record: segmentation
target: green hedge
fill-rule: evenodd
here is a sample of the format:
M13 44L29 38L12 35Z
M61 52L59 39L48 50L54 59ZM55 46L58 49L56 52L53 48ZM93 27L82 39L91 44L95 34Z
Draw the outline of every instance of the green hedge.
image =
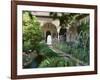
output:
M72 66L76 66L76 62L70 59L65 59L62 57L50 57L52 58L48 58L41 62L42 63L38 66L41 68L48 67L61 67Z

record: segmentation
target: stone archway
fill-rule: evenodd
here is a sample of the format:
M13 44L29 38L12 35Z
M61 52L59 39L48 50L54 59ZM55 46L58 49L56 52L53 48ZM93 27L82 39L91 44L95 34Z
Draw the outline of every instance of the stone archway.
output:
M47 41L47 35L50 34L52 38L52 42L56 37L57 39L57 31L56 26L52 23L48 22L46 23L42 26L43 36L45 41Z
M58 40L62 41L66 41L66 38L67 34L66 36L67 31L66 28L61 28L59 32L59 37L60 39Z

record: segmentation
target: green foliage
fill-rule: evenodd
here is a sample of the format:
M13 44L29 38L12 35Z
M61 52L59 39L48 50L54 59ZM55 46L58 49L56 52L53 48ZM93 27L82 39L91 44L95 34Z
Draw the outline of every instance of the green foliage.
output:
M64 59L62 56L61 58L58 54L60 53L56 53L51 50L48 46L48 45L44 43L40 43L39 46L38 50L39 49L40 56L41 54L44 58L39 65L39 67L58 67L71 66L75 66L76 64L76 62L70 59Z
M79 31L79 35L77 41L79 43L73 43L75 42L71 43L68 42L68 43L63 42L65 43L60 43L55 45L55 47L61 50L66 53L70 54L74 57L75 57L80 60L88 64L89 64L89 22L84 22L79 26L78 30L79 29L78 33Z
M74 23L80 21L80 19L85 17L88 16L89 16L89 14L85 14L75 13L70 13L58 12L60 13L56 12L50 12L49 16L50 14L50 18L51 16L54 20L58 19L60 23L59 26L64 27L74 26L73 25ZM83 26L82 28L84 28Z
M85 63L89 64L89 54L88 50L84 50L83 48L74 48L74 46L71 50L72 57L73 56L74 56L78 59L84 62Z
M63 51L63 52L70 53L71 51L71 45L70 47L67 43L63 42L62 42L55 44L54 47L59 49Z
M74 57L88 64L89 64L89 51L86 47L85 49L78 46L79 45L74 43L69 45L68 43L59 43L58 45L57 43L55 47L68 54L70 54Z
M51 57L58 56L57 53L56 53L49 48L48 45L44 43L40 43L38 46L38 52L42 55L46 57Z
M79 31L78 30L79 34L79 38L78 39L79 43L79 47L81 47L85 49L85 48L89 49L89 37L90 39L89 34L89 22L84 23L86 22L81 23L81 24L78 29Z
M53 17L54 21L55 19L59 19L60 25L62 27L66 27L70 25L75 21L77 20L77 16L81 15L78 13L62 13L64 12L60 13L54 12L50 12L50 16Z
M80 26L78 28L78 33L82 32L81 31L85 32L89 32L89 22L82 22Z
M40 24L35 16L33 16L30 12L24 11L23 14L23 50L24 52L28 52L30 49L32 51L36 49L37 47L37 46L42 39L42 32L40 28Z
M70 59L65 59L62 57L50 57L52 58L48 58L41 62L42 63L38 66L41 68L48 67L60 67L71 66L75 66L76 65L75 61L74 61Z

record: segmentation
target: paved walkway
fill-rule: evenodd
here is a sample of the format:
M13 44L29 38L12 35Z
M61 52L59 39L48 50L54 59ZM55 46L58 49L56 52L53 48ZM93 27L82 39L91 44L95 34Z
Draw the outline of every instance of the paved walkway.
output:
M49 46L51 50L52 50L57 53L59 53L59 56L64 57L66 59L70 58L71 59L77 62L77 65L81 65L84 66L88 64L86 64L82 61L81 61L78 59L69 54L62 51L58 49L53 47L54 46Z

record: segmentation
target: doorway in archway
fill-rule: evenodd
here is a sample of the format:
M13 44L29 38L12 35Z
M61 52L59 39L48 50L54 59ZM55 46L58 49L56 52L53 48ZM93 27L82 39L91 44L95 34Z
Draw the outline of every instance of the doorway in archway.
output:
M47 39L48 35L51 35L51 33L52 32L48 31L46 33L46 41L47 43Z
M67 33L66 28L61 28L59 33L60 39L60 41L66 41L66 31Z

